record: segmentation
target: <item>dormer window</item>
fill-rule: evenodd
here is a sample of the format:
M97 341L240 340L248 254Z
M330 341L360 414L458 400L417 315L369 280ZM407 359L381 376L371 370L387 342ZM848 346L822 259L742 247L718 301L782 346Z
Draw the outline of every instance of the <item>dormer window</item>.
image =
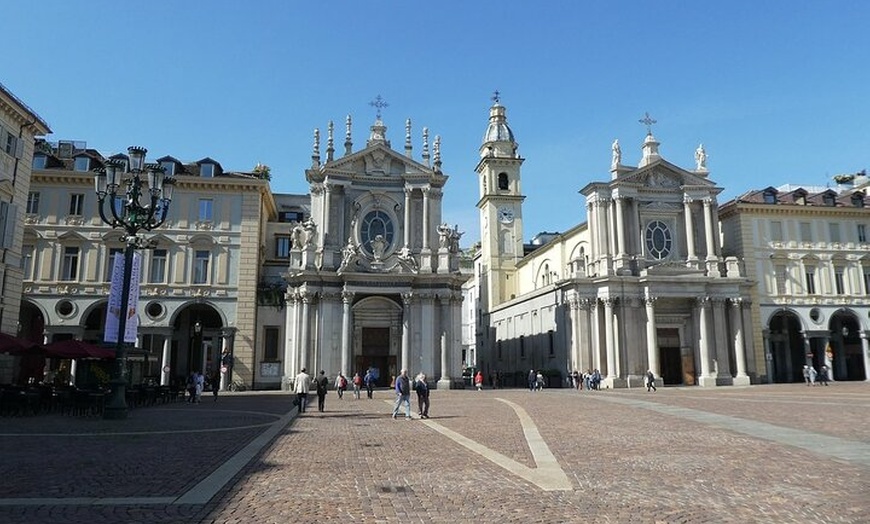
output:
M795 204L800 205L806 205L807 203L806 198L807 194L806 193L802 191L797 191L794 196L794 200Z
M777 200L776 199L776 192L773 190L769 190L764 192L763 196L763 200L765 204L776 204Z
M836 201L834 195L830 193L828 193L823 196L823 202L824 206L829 207L833 207L836 205Z
M864 194L860 192L855 192L851 197L851 203L853 207L859 208L863 208L865 203L864 200Z
M215 165L209 163L205 163L200 165L200 176L208 178L214 177Z
M92 160L87 156L77 156L74 160L74 170L80 172L86 172L90 170L91 165L90 161Z
M47 160L47 156L43 154L38 154L33 156L32 165L32 169L45 169Z
M171 161L160 161L160 167L164 169L165 175L167 177L174 177L175 173L176 163Z

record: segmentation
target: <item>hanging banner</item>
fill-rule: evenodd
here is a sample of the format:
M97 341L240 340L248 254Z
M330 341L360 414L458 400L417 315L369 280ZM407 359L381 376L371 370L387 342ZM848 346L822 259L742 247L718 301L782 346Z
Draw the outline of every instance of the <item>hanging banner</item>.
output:
M124 253L116 253L113 263L110 292L109 296L104 338L104 342L111 343L117 343L121 312L123 311L126 317L124 338L124 342L135 343L137 338L138 328L138 322L137 307L139 299L140 285L141 255L134 251L131 272L129 298L125 308L121 307L123 289L124 263Z

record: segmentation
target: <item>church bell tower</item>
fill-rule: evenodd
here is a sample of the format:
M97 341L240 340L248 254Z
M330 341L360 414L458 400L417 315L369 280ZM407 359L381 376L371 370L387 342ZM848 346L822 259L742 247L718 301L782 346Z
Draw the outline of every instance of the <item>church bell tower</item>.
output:
M477 204L480 213L482 270L481 295L481 304L486 310L513 298L517 292L516 277L516 264L523 256L522 203L525 197L521 193L521 167L524 160L518 155L518 145L510 128L507 123L505 107L500 104L497 91L490 109L489 121L480 150L480 160L476 168L479 178L480 199Z

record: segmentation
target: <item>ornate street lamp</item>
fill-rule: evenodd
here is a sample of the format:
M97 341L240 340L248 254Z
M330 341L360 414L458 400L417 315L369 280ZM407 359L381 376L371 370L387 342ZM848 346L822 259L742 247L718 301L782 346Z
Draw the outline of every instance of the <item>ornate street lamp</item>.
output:
M101 220L113 228L120 228L124 230L121 240L125 243L121 301L116 348L116 356L111 375L111 391L104 412L104 419L123 419L127 417L126 393L126 348L125 337L128 303L130 299L131 277L134 253L137 248L153 247L153 243L140 235L140 231L150 231L161 226L166 219L172 197L174 179L165 177L164 169L156 164L145 164L146 148L134 146L128 148L129 163L127 172L122 162L111 159L95 175L95 188L99 203L98 207Z

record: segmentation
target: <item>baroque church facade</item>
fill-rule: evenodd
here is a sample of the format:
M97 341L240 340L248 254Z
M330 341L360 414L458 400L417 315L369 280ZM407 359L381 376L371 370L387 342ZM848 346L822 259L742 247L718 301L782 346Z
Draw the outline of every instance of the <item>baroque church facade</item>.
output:
M413 158L410 120L406 121L404 151L393 150L379 112L364 148L353 152L351 117L347 118L343 155L336 155L333 123L328 126L325 157L321 156L320 133L316 130L311 167L304 172L311 191L308 202L301 203L303 221L290 224L289 261L272 267L266 277L286 288L285 309L260 307L260 318L283 331L283 351L272 371L273 380L281 379L283 387L289 387L294 376L304 367L310 372L324 369L331 375L363 373L371 368L382 386L403 369L413 372L424 370L439 387L448 387L461 378L460 334L461 288L467 277L459 273L459 230L442 223L441 201L448 176L441 171L440 138L435 135L430 155L428 130L424 127L421 158Z
M732 385L749 384L758 373L758 359L752 334L751 281L743 276L737 258L724 256L719 235L717 195L722 191L709 177L703 145L697 149L695 169L684 169L664 159L649 126L638 165L623 164L621 146L615 141L609 179L590 183L580 190L585 199L588 220L561 234L553 234L535 246L524 246L521 180L522 158L502 105L497 100L491 108L478 163L481 248L475 260L477 320L475 349L477 366L490 376L497 374L507 384L523 384L530 368L563 378L574 369L583 372L599 369L605 387L641 386L645 372L651 369L664 384Z

